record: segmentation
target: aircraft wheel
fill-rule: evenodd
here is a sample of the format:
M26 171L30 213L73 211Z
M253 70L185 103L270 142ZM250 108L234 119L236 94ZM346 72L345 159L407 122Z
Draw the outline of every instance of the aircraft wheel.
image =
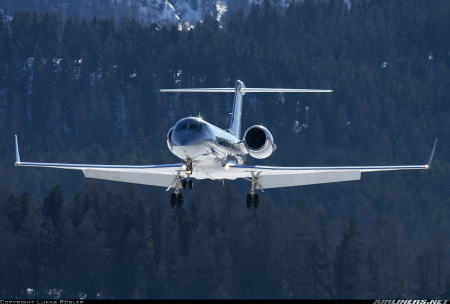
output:
M179 193L176 198L177 203L177 207L181 209L183 208L184 204L184 198L183 194Z
M188 186L190 191L191 190L193 189L193 180L189 180Z
M255 194L253 198L253 201L254 209L257 209L255 210L259 209L260 204L259 195L257 194Z
M252 208L252 196L251 194L247 194L247 201L246 199L247 205L247 209L251 210L250 209Z
M182 187L185 191L187 188L187 182L188 181L184 180L182 182Z
M171 207L173 210L176 206L177 202L177 197L175 193L173 193L172 192L170 201L171 205Z

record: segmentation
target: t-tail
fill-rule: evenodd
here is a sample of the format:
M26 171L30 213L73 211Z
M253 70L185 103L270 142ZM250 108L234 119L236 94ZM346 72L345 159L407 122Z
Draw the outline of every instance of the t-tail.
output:
M196 88L174 89L161 89L160 92L223 92L228 93L233 92L235 93L233 109L231 120L230 128L228 129L229 133L240 139L241 137L241 128L242 110L243 96L247 93L283 93L298 92L302 93L309 92L331 92L334 90L310 89L295 89L273 88L246 88L243 82L238 79L235 84L235 88Z
M242 107L243 99L243 98L245 86L243 82L239 80L237 80L235 84L235 92L233 109L229 131L229 133L233 135L240 140L241 132Z

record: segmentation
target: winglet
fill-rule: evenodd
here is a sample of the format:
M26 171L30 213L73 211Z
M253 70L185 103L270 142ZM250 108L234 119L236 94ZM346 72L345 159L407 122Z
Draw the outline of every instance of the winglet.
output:
M15 148L16 160L15 165L21 164L20 163L20 158L18 146L18 142L17 135L15 135Z
M426 166L427 170L430 167L435 151L436 146L437 142L437 138L436 137L435 141L430 157L428 162Z

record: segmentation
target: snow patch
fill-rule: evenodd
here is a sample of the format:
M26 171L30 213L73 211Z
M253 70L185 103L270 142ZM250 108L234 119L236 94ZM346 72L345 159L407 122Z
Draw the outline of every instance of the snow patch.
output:
M216 19L219 23L220 24L221 19L223 15L227 12L228 8L228 6L226 2L224 1L218 1L216 4L217 15Z
M180 22L180 18L178 15L176 10L173 5L166 0L164 4L164 8L162 12L161 17L160 19L166 21L170 21L176 24L177 24Z

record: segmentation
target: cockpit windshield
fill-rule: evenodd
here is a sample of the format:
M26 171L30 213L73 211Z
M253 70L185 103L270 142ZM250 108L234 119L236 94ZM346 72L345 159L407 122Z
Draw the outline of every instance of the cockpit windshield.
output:
M184 119L178 122L175 127L175 131L202 131L203 129L203 124L199 121L194 119L188 118L190 119Z
M189 130L192 131L201 131L202 129L202 124L197 122L191 122L189 125Z
M180 124L179 122L176 126L175 130L178 131L182 131L187 130L188 123L182 122Z

